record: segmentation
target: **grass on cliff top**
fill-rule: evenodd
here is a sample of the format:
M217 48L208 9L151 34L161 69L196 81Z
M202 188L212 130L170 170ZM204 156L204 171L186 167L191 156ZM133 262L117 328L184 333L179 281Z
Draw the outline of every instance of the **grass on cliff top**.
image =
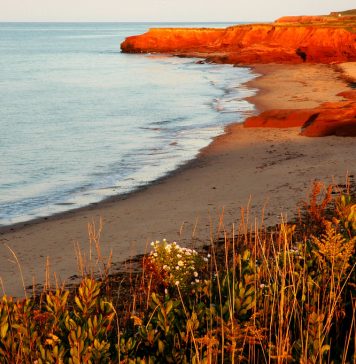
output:
M292 27L305 27L328 28L341 28L346 30L352 33L356 32L356 15L354 19L348 20L344 20L340 19L340 21L327 22L294 22L272 23L261 23L241 24L228 27L227 29L232 28L239 27L262 26L273 26L277 28Z
M278 226L267 228L248 221L248 214L242 212L239 226L233 227L231 231L221 230L222 239L209 244L199 252L165 241L152 243L151 254L137 259L136 263L140 269L124 274L110 274L110 260L100 259L100 241L98 232L91 225L90 236L97 248L101 267L99 278L87 273L82 265L82 279L79 285L70 290L58 287L54 290L46 290L36 297L16 301L5 296L0 303L0 363L255 363L354 363L356 358L355 340L356 336L356 264L355 255L356 233L356 198L349 185L343 187L333 186L326 188L316 181L308 202L304 203L296 220L288 224L282 220Z
M356 16L356 9L349 9L351 10L347 10L338 12L332 12L331 11L330 16L338 16L338 14L349 16Z

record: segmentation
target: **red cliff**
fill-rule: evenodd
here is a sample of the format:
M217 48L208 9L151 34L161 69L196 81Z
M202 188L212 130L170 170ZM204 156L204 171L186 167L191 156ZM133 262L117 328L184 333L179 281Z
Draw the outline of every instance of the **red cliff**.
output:
M324 16L306 17L284 17L271 24L255 24L234 26L223 29L191 29L171 28L151 29L145 34L128 37L121 45L121 51L131 53L166 53L183 56L202 57L215 62L237 64L270 63L299 63L303 62L326 63L356 61L356 16L351 11ZM258 116L247 119L245 123L245 127L300 127L302 136L324 136L328 135L351 136L356 136L356 91L350 91L343 94L345 101L334 103L323 103L316 109L290 110L270 110L263 113Z
M270 110L260 113L260 115L248 118L243 125L246 127L267 127L276 128L301 127L301 135L312 137L316 137L332 135L341 136L356 136L356 91L347 91L339 94L339 96L343 96L346 100L338 102L325 102L316 108L308 109Z
M311 25L305 25L301 23L285 23L281 22L270 24L242 25L230 27L225 29L192 29L172 28L150 29L146 34L128 37L121 45L122 51L131 53L150 52L167 53L179 55L194 56L209 58L216 62L249 64L250 63L267 63L271 62L288 63L311 62L326 63L350 61L356 61L356 27L354 21L347 27L316 22Z

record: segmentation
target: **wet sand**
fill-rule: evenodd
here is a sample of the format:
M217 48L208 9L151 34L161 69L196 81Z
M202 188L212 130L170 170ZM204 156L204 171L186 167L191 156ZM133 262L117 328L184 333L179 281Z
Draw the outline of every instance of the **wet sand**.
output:
M24 296L19 268L9 248L15 252L21 267L26 285L45 282L45 271L47 256L49 260L52 281L54 271L59 282L68 282L69 277L78 273L75 246L77 242L89 260L90 246L88 240L87 223L102 220L101 248L104 258L112 250L113 262L119 262L148 250L149 242L165 238L178 241L183 244L197 244L207 242L217 235L219 220L223 212L225 229L229 230L232 223L239 224L240 209L249 203L250 208L249 221L253 223L256 215L260 220L263 209L266 224L279 223L282 213L290 218L297 212L296 204L307 197L313 180L319 179L327 183L344 183L347 174L356 174L356 144L354 138L327 137L323 138L307 138L298 135L299 129L248 129L236 124L229 127L224 135L216 138L196 159L169 176L135 193L122 197L116 197L88 207L40 220L3 229L0 233L0 275L5 294ZM263 75L248 83L261 92L250 99L259 111L274 108L297 108L314 107L325 101L335 101L339 99L336 94L347 89L347 83L333 67L322 65L269 65L254 66L256 73Z

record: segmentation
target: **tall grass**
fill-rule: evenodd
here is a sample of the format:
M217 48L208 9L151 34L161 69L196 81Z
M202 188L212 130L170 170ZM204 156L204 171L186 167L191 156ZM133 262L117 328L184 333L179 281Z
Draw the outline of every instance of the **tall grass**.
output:
M44 292L41 296L20 300L4 297L0 303L0 363L294 363L354 363L356 359L355 345L356 329L355 307L356 267L355 251L356 237L356 201L349 189L342 191L315 183L309 202L305 203L297 221L290 223L283 221L276 227L267 228L251 222L242 210L240 226L233 226L231 232L223 231L223 238L212 242L198 253L165 241L152 243L152 253L143 258L141 272L124 275L109 275L110 257L106 260L100 254L100 228L90 227L90 240L102 267L95 280L92 255L86 260L78 253L83 280L74 291L63 288Z

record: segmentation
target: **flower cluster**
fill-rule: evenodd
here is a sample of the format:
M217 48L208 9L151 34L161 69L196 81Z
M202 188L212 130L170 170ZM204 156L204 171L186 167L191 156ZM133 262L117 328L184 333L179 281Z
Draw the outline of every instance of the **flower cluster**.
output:
M201 282L201 271L210 256L206 257L202 257L195 250L179 246L176 242L169 243L164 239L161 244L161 241L152 242L151 245L153 249L148 258L152 269L157 273L165 286L178 286L183 289L190 289Z

